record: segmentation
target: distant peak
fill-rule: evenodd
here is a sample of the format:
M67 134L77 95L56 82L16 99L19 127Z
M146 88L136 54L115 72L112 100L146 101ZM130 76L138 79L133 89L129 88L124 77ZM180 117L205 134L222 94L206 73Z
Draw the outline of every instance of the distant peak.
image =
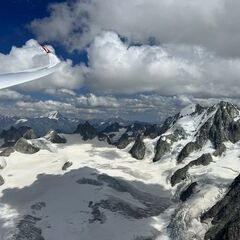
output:
M53 111L48 113L43 117L48 117L50 119L54 119L58 120L58 119L62 118L62 115L57 111Z

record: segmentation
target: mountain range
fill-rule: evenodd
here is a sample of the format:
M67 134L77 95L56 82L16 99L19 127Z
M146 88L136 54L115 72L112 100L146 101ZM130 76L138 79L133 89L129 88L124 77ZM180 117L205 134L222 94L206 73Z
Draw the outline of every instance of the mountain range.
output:
M166 119L163 123L155 124L125 121L121 119L83 121L79 119L67 119L56 111L43 117L22 119L1 117L0 122L1 133L0 182L0 239L24 240L29 239L45 240L66 239L73 240L77 239L90 240L94 239L109 240L193 240L239 240L240 232L240 179L240 108L228 102L221 102L209 107L203 107L199 105L190 105L174 116Z

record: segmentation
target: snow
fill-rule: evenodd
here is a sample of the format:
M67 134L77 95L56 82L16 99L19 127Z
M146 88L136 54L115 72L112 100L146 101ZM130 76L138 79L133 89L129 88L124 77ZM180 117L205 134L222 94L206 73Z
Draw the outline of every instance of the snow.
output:
M78 134L64 135L67 140L67 144L53 144L43 138L28 141L40 147L40 151L33 155L27 155L15 152L7 158L0 158L0 165L4 166L0 173L6 182L0 188L0 239L8 239L16 230L15 225L24 215L29 214L41 218L37 225L42 231L43 237L47 240L73 240L77 239L90 240L94 239L105 240L135 240L139 237L150 237L160 240L196 240L203 239L206 232L209 228L209 222L200 223L201 214L215 204L225 193L229 185L240 172L240 142L234 144L226 142L227 151L220 157L213 157L213 162L206 166L193 166L188 171L189 177L172 188L170 180L173 173L199 157L204 153L211 153L215 152L209 140L201 150L193 152L178 165L176 159L183 146L189 142L195 140L197 130L215 113L215 109L208 113L206 109L200 114L192 114L196 108L190 107L181 112L181 117L164 135L172 134L179 127L183 128L187 135L186 139L180 139L172 144L170 153L166 154L161 160L155 163L151 162L155 153L155 148L159 137L153 139L145 138L146 152L144 159L140 161L131 157L129 151L134 143L129 144L123 151L104 142L100 142L96 139L84 142ZM147 194L162 198L161 204L167 204L167 208L158 216L136 219L105 209L100 209L106 218L104 223L96 222L90 223L92 216L92 210L89 206L89 201L96 202L114 197L120 200L124 200L127 204L144 209L145 205L128 192L121 192L105 184L101 185L78 184L77 180L85 178L97 181L100 174L106 174L116 179L120 179L136 189ZM199 185L196 193L184 203L179 201L179 195L189 184L196 181ZM39 211L31 209L32 205L42 201L47 204ZM64 172L62 167L68 161L73 164ZM119 137L127 129L123 127L115 137Z
M25 214L29 213L33 214L30 206L37 202L45 202L47 206L39 212L37 216L44 219L37 224L42 229L45 239L68 239L73 240L81 238L85 240L91 240L97 237L104 240L121 239L133 239L139 236L151 236L158 233L166 222L162 217L155 217L143 219L131 219L109 211L110 210L104 210L108 220L104 224L96 223L89 224L89 219L91 215L91 209L88 208L89 201L98 201L101 199L105 199L112 195L137 206L143 205L127 193L120 193L112 189L95 186L77 184L76 181L81 178L95 178L97 174L104 173L114 177L119 177L136 186L143 191L155 194L169 199L169 191L164 190L158 183L162 178L154 164L151 164L147 161L142 162L131 158L130 154L103 143L96 140L87 143L82 141L78 135L65 135L69 143L63 145L51 144L55 151L42 150L33 155L27 155L14 152L7 160L7 166L0 172L6 183L0 187L0 196L1 200L0 211L0 225L0 239L6 238L14 225ZM62 166L67 161L71 161L74 164L66 171L62 171Z

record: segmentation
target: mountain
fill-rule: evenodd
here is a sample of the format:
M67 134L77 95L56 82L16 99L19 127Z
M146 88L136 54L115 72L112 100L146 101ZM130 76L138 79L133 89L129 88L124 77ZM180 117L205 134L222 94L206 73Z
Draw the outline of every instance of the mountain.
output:
M47 135L37 138L33 134L34 129L13 127L2 133L2 137L13 143L9 148L5 148L0 158L0 239L23 239L60 240L65 239L74 240L80 238L86 240L98 239L103 240L144 240L149 239L160 240L238 240L240 235L239 211L240 207L240 161L239 157L240 145L240 108L228 102L221 102L209 107L203 107L199 105L190 105L174 116L167 119L161 124L134 123L113 121L103 127L95 121L77 122L71 134L60 134L55 130L49 131ZM52 120L56 130L59 122L70 121L55 113L38 119L40 125Z
M53 111L48 113L47 114L42 116L42 117L46 117L50 119L54 119L57 120L65 118L61 115L61 113L57 111Z
M65 117L58 112L54 111L39 117L17 118L19 117L8 117L0 116L0 134L3 130L7 130L13 127L17 128L22 127L28 127L33 128L37 136L44 136L49 130L53 129L63 133L73 133L77 126L80 120L76 119L69 119Z

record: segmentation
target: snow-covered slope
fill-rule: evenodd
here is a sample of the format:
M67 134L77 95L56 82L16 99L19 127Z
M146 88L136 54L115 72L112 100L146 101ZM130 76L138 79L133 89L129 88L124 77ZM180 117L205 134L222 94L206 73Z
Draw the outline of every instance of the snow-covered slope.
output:
M198 105L189 106L172 118L168 119L161 127L153 128L157 131L149 137L149 128L142 128L138 136L128 143L123 150L105 141L99 141L99 137L95 131L92 140L83 141L81 136L82 132L87 136L94 131L89 124L81 125L76 134L64 135L67 143L55 144L44 138L22 141L20 147L25 148L24 143L41 149L34 154L23 154L16 151L8 157L2 157L0 163L2 167L0 182L0 239L18 239L59 240L66 239L73 240L77 239L90 240L94 239L105 240L144 240L148 239L163 240L192 240L208 239L217 240L221 231L225 230L224 240L238 240L236 233L240 227L229 223L231 216L221 219L220 211L229 212L233 203L236 209L240 208L240 204L230 197L237 197L238 181L230 187L230 193L224 197L231 183L240 174L240 161L239 157L240 143L240 116L238 107L228 103L223 102L208 108L204 108ZM132 158L142 153L142 161ZM124 128L130 134L133 125ZM219 204L215 205L220 199L224 199ZM84 129L84 125L91 130ZM219 220L212 221L212 217ZM113 132L110 126L109 133ZM234 217L238 216L235 211Z

